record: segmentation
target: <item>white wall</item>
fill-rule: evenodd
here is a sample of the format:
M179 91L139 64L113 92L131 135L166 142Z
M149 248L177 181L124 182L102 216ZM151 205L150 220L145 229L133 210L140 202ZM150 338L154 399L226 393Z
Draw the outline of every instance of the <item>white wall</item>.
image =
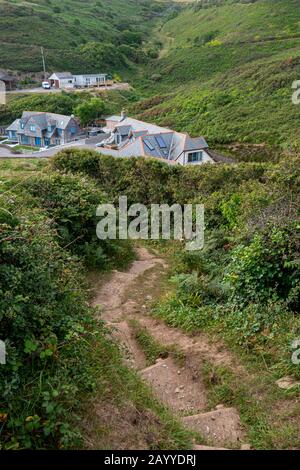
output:
M203 150L202 149L203 157L202 161L190 163L188 163L188 154L194 152L186 152L182 153L176 162L182 165L200 165L206 163L214 163L211 157Z
M97 81L97 76L92 76L75 75L74 77L74 81L75 85L80 86L94 86L101 85L105 84L105 77L99 77L99 81ZM86 80L89 79L89 81Z
M61 79L59 80L60 84L60 88L73 88L74 86L74 79L70 78L66 79Z

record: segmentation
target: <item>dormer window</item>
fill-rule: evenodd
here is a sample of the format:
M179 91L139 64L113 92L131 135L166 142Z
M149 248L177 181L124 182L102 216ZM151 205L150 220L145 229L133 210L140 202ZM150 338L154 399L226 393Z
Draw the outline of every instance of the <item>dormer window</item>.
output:
M199 162L201 162L203 158L203 152L201 151L197 151L199 152L193 152L188 154L188 163Z
M21 124L21 129L24 129L25 125L22 121Z
M32 125L30 125L30 130L31 132L35 132L36 130L36 129L35 125L30 124Z

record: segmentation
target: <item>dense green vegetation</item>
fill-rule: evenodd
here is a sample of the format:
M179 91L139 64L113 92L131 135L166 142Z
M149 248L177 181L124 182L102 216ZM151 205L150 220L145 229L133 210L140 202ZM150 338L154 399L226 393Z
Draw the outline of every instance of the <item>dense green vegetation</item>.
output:
M0 3L4 9L8 8L11 15L1 19L5 26L0 34L5 34L5 48L2 52L0 66L8 68L13 60L23 61L23 54L12 54L10 49L18 41L27 49L29 44L43 44L51 67L59 69L66 68L76 71L79 66L87 71L97 71L99 62L112 73L118 71L133 83L137 92L135 98L124 103L129 113L195 135L203 134L212 146L227 146L234 143L261 145L259 160L273 158L265 148L299 149L299 138L297 130L300 108L292 103L292 83L300 78L300 16L297 0L258 0L251 2L239 2L233 1L176 3L148 1L133 1L125 6L123 2L107 2L103 0L100 5L93 1L85 3L83 10L75 0L70 8L59 6L60 12L55 14L56 3L11 5L6 2ZM22 32L29 26L26 16L27 9L32 9L34 21L47 25L46 34L31 38L39 30L30 24L30 32ZM32 63L27 52L25 64L15 63L14 67L20 70L41 70L40 59L35 48L30 46L31 53L37 54L37 62ZM21 10L25 12L17 31L15 17ZM238 158L245 159L244 148L236 152ZM61 41L60 35L70 35L69 40ZM5 123L2 117L8 110L1 110L1 123ZM252 158L252 153L247 151L247 159ZM52 14L44 17L44 9ZM73 41L77 42L68 49L68 44ZM23 42L17 38L24 33ZM99 11L101 18L92 12ZM30 105L25 101L22 107ZM64 106L67 113L70 107Z
M82 404L97 395L104 407L114 394L116 407L130 400L154 430L156 448L180 448L189 446L189 438L151 396L135 375L123 365L120 353L88 302L86 268L105 271L128 264L134 256L131 244L112 240L99 242L95 234L95 207L101 202L117 202L120 195L127 195L129 203L204 203L206 213L205 247L202 251L188 252L180 242L154 244L172 260L171 294L155 305L153 314L169 324L192 334L203 331L222 339L242 357L253 373L246 381L224 368L215 369L208 363L204 372L212 406L220 402L238 407L244 424L248 427L252 444L258 448L299 447L295 416L272 418L268 415L282 398L288 415L292 400L298 398L298 389L285 393L272 388L275 380L285 375L300 377L299 365L292 363L293 341L300 338L299 197L299 106L292 104L292 82L300 79L300 15L297 0L215 1L204 0L176 8L167 2L139 0L107 0L83 2L71 1L9 2L0 0L0 66L27 72L41 70L39 46L44 45L49 68L94 71L119 71L132 79L136 91L112 92L97 97L84 93L63 93L55 95L16 95L0 108L0 124L9 124L26 109L79 115L84 124L125 107L130 114L195 135L203 134L209 142L236 156L241 162L235 165L206 165L199 167L168 166L162 162L140 158L116 159L93 152L71 149L60 152L46 168L41 162L15 163L0 162L0 330L7 343L8 363L0 372L0 448L70 448L83 446L80 419L84 410ZM157 342L136 322L132 327L149 363L170 353L179 360L177 349L169 350ZM149 419L148 410L159 418Z
M154 400L146 386L142 384L134 372L124 366L120 352L109 336L95 309L89 307L89 292L86 280L85 265L102 270L125 265L134 257L130 244L116 241L95 242L95 210L99 203L106 201L107 195L94 181L86 177L51 171L40 162L13 162L3 160L0 166L1 181L0 190L1 205L0 216L0 330L7 349L7 363L0 366L0 420L1 424L0 449L30 449L77 448L85 445L82 439L82 419L96 400L105 413L105 406L113 407L120 412L130 404L151 428L153 433L153 446L157 448L184 448L190 446L189 436L173 419L165 409ZM103 446L108 434L106 430L103 436L99 435L99 446Z
M3 448L77 447L81 445L80 427L75 423L83 400L101 390L104 400L108 399L102 380L110 390L112 366L116 368L116 383L128 383L129 391L137 388L141 392L133 395L140 405L145 402L145 393L133 373L122 370L118 350L112 346L103 326L88 306L84 277L84 265L104 270L117 266L124 266L133 257L130 244L116 241L100 242L95 239L95 207L102 201L117 202L119 196L126 194L130 203L204 203L206 210L206 241L204 250L195 252L184 251L184 244L159 244L160 249L170 251L174 260L173 293L155 307L154 314L171 324L190 332L206 331L221 335L229 344L255 360L262 360L275 379L287 374L300 377L299 365L292 364L293 341L299 338L300 326L298 315L300 299L299 240L299 156L282 156L278 163L241 163L237 165L207 165L196 168L169 166L161 162L144 159L116 159L102 156L95 152L67 149L54 158L50 172L40 162L33 172L31 162L10 172L10 165L4 161L1 185L1 295L0 316L1 332L7 341L8 363L0 371L1 387L4 391L0 407L3 425L1 444ZM163 434L157 441L159 445L185 446L187 441L175 423L171 424L164 411L150 398L146 402L160 417L160 429ZM170 353L181 360L176 350L167 350L152 339L139 325L135 325L136 337L151 363L155 358ZM277 446L275 436L255 433L253 440L258 447ZM252 415L249 403L244 411L246 421ZM230 376L223 377L229 387Z
M245 379L232 377L232 372L216 371L220 378L212 393L222 401L239 407L243 420L249 431L254 446L260 448L297 446L297 423L287 423L283 417L276 422L276 417L267 416L283 397L273 388L274 381L287 374L300 378L299 364L292 363L293 343L300 336L299 201L299 155L283 155L277 163L241 163L237 165L207 165L196 168L187 168L168 166L160 162L141 159L126 159L118 160L108 157L102 157L93 152L77 152L69 150L61 153L54 160L54 166L57 170L88 175L111 195L111 200L116 201L119 194L126 194L129 202L158 203L204 203L206 213L205 248L201 251L192 252L186 251L183 244L155 243L156 247L166 252L173 260L172 293L164 300L157 303L153 313L173 327L179 327L190 333L205 331L211 334L220 336L251 365L251 375L247 384L254 393L259 393L259 383L265 383L265 406L259 405L241 383ZM158 344L138 325L133 325L137 339L149 360L166 353L165 349ZM295 413L293 399L298 393L297 389L283 398L290 401L291 416Z
M21 116L24 110L31 111L41 111L69 115L73 114L81 120L83 125L88 124L102 117L104 113L108 113L120 112L121 108L137 101L139 97L137 93L133 91L113 91L97 94L97 92L91 94L87 92L63 92L59 94L32 94L26 95L22 94L18 94L11 96L6 105L0 105L0 125L7 125Z
M145 60L149 54L153 54L153 49L143 48L142 43L147 37L155 19L161 15L168 7L168 3L151 0L129 0L125 2L118 0L88 0L84 2L77 0L67 0L63 2L56 0L42 0L31 2L0 0L0 67L25 72L40 72L42 68L40 46L44 47L48 70L58 69L59 70L68 69L72 72L94 72L111 73Z
M297 333L299 326L294 316L299 310L299 286L300 274L298 262L299 239L298 235L299 195L299 157L283 156L277 164L246 163L230 166L222 165L187 168L168 166L160 162L141 159L128 159L116 160L110 157L102 157L93 152L75 152L67 149L54 159L55 168L89 175L109 193L113 201L117 201L119 194L127 194L129 204L136 202L151 203L204 203L206 210L206 246L203 252L182 252L182 262L178 264L192 273L190 277L178 279L183 297L175 297L174 302L182 306L185 289L187 297L192 302L190 313L188 306L178 317L174 304L170 304L170 313L175 323L187 322L186 328L195 329L210 321L226 321L227 329L239 331L234 338L246 348L254 348L258 345L272 344L280 321L289 323L285 327L289 338Z
M202 8L200 3L195 2L186 8L178 15L164 24L157 34L164 46L159 58L149 63L143 76L145 93L152 97L136 108L136 112L142 117L195 135L204 134L211 144L226 144L234 142L243 142L260 144L265 143L284 148L299 147L299 138L297 130L300 108L292 104L292 82L300 78L300 58L299 54L300 34L300 13L297 0L258 0L254 2L206 2L206 7Z

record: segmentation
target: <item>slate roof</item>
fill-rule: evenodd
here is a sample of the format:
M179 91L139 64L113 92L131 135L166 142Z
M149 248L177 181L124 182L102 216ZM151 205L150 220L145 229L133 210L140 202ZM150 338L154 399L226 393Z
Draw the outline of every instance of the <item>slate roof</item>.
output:
M113 115L105 120L115 122L116 124L112 133L117 132L123 137L125 137L119 145L117 149L111 149L105 148L105 143L101 152L115 155L116 156L149 156L154 158L163 159L175 163L184 152L190 152L204 150L214 162L234 163L231 159L223 156L215 152L208 150L208 145L204 137L200 136L195 138L191 137L186 133L178 132L157 125L144 122L136 119Z
M205 149L206 153L212 158L215 163L226 163L231 164L235 163L235 161L229 157L224 156L219 153L209 149Z
M111 116L106 118L106 121L121 122L123 118L122 117L122 116L113 115Z
M10 126L6 128L6 131L17 131L19 128L20 119L16 119Z
M56 127L64 130L68 125L72 117L70 116L63 115L52 113L34 112L30 112L27 111L23 112L21 120L27 122L31 117L37 125L42 129L46 129L48 125L55 125Z
M64 130L66 129L72 118L72 116L67 116L53 113L49 113L35 112L24 111L21 118L14 121L7 129L7 131L16 131L20 134L24 134L25 129L21 129L21 123L24 123L24 127L28 125L33 124L37 126L37 132L31 134L30 130L26 130L26 135L31 135L35 136L41 133L38 131L43 131L47 130L47 135L48 137L52 135L54 131L48 132L48 126L50 126Z
M128 136L132 129L133 128L129 125L119 125L121 126L116 126L115 131L116 131L122 136Z
M52 77L56 76L59 79L66 79L73 78L73 75L69 72L56 72L54 73L49 78L49 79L53 79Z
M1 74L0 72L0 80L8 82L14 82L18 80L15 77L4 74Z
M141 138L143 149L143 153L148 156L166 159L170 159L170 152L172 144L173 135L173 131L167 132L169 133L148 134Z
M208 144L207 143L203 137L192 138L188 135L186 135L186 137L184 147L184 151L189 151L196 150L204 148L208 148Z

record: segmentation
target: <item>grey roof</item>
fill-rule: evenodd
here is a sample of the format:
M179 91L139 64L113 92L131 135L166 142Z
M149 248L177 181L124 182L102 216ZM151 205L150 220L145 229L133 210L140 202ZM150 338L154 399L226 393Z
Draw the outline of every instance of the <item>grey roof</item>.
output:
M107 116L106 120L109 121L121 122L123 120L122 116L113 115L108 117Z
M19 125L20 119L16 119L10 126L6 128L6 131L17 131L19 127Z
M108 75L103 73L98 74L97 73L93 74L76 74L71 76L74 77L88 77L86 78L91 77L105 77Z
M50 113L36 112L24 111L21 120L28 122L28 120L32 118L37 125L42 129L46 129L49 124L55 125L59 128L64 130L68 125L73 116L59 115L61 114Z
M132 133L133 137L137 138L142 136L148 134L148 131L147 130L143 130L141 131L132 131Z
M170 152L172 144L173 132L168 132L170 133L166 133L148 134L141 138L142 142L144 153L149 156L166 159L170 159ZM159 145L158 139L163 142L164 146Z
M93 144L95 145L102 142L104 140L110 137L110 134L108 133L103 133L87 138L85 141L86 144Z
M55 76L56 74L57 78L61 79L68 78L73 78L73 75L69 72L55 72L51 75L50 79L54 74Z
M120 132L118 133L122 136L128 136L132 129L133 128L129 125L119 125L121 126L116 126L115 131Z
M21 118L14 121L7 129L7 131L17 131L18 134L25 134L29 136L41 136L44 131L47 131L47 133L46 137L51 137L57 128L65 130L69 124L73 116L67 116L58 114L37 112L24 111ZM36 126L35 132L29 130L32 124ZM50 133L48 130L48 126L50 126L51 125L52 129ZM24 124L23 129L21 128L21 124Z
M17 81L16 77L11 76L4 74L0 74L0 80L9 82L13 82Z
M189 151L201 149L206 148L208 148L208 144L207 143L203 137L191 138L191 137L187 135L185 141L184 147L184 151Z
M212 150L208 149L205 149L206 153L212 158L214 162L219 163L225 163L232 164L236 162L232 159L216 152Z

